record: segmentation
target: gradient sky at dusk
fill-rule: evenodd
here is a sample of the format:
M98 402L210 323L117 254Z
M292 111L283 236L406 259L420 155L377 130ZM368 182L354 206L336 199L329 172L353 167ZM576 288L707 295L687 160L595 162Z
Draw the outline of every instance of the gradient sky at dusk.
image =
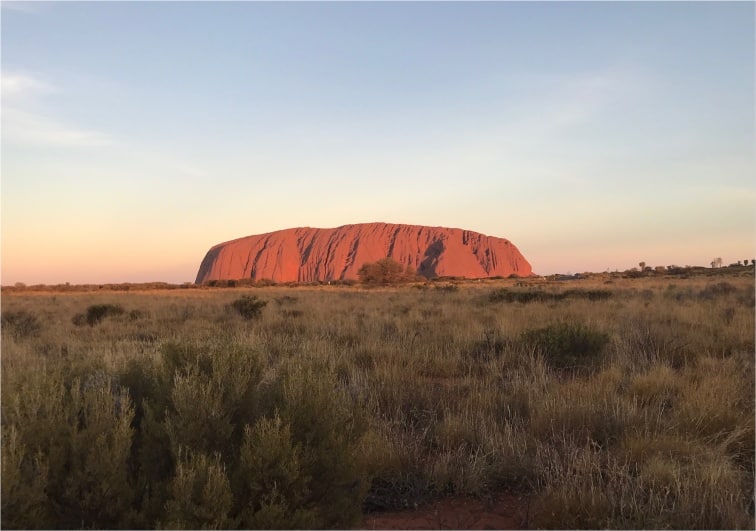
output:
M207 248L225 240L297 226L327 227L375 221L464 228L512 240L539 273L624 270L644 261L649 265L707 265L716 256L728 263L756 257L754 142L754 3L530 3L522 2L442 3L255 3L145 2L19 3L2 1L2 283L192 282Z

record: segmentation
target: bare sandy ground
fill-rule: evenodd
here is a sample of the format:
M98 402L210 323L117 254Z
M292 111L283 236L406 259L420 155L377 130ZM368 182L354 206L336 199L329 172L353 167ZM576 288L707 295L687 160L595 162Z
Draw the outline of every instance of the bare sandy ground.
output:
M366 515L360 529L456 529L460 530L477 529L527 529L528 517L527 499L513 494L501 494L491 500L480 500L468 498L450 498L437 501L425 507L394 512L376 513Z

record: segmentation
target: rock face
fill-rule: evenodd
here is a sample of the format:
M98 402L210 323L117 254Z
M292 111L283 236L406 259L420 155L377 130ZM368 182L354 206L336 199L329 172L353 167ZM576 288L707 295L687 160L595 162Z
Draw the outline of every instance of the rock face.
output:
M411 265L424 277L450 276L476 278L511 275L528 276L532 275L531 266L514 245L508 240L461 229L380 223L343 225L332 229L295 228L241 238L216 245L209 250L202 262L195 282L249 278L257 280L268 279L278 282L300 282L323 281L359 278L357 272L363 264L389 257L404 265Z

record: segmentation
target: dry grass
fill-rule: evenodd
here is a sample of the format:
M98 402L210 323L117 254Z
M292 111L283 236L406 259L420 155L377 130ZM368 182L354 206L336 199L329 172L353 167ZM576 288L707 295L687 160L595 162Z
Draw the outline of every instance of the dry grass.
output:
M369 488L361 499L366 510L403 508L448 494L482 496L510 488L532 495L531 522L539 527L754 528L754 278L747 276L664 280L655 278L552 282L533 280L462 283L450 290L436 285L365 290L354 287L286 287L62 293L20 291L3 294L3 315L27 311L40 324L23 333L4 325L2 338L3 474L27 474L28 489L8 494L41 505L39 485L56 481L26 448L55 427L45 424L71 377L84 380L99 373L123 386L134 366L159 367L165 363L165 345L174 343L210 352L226 349L260 361L259 390L274 389L278 381L295 403L307 402L308 378L323 380L363 413L367 426L355 443ZM554 342L533 341L533 329L576 327L602 337L588 369L561 366L554 363ZM222 391L192 373L176 374L171 395L177 404L202 401L207 415L227 420L227 412L212 409L223 401ZM516 291L610 290L605 300L572 297L530 302L492 302L490 293L503 287ZM209 454L184 459L170 466L166 492L185 487L175 474L189 474L188 463L201 463L206 477L225 466ZM96 303L121 305L125 313L105 317L99 324L76 326L71 319ZM243 294L268 302L258 319L245 320L229 305ZM175 495L169 513L155 520L119 520L120 524L152 526L185 518ZM36 528L29 508L20 516L7 504L4 481L2 520ZM237 511L233 499L215 521L230 525ZM249 522L264 522L278 514L268 505ZM289 417L296 433L296 415L316 415L302 406ZM25 422L11 410L27 400ZM228 487L223 476L213 482L228 497ZM39 519L40 525L56 525L55 521ZM221 423L231 434L235 427Z

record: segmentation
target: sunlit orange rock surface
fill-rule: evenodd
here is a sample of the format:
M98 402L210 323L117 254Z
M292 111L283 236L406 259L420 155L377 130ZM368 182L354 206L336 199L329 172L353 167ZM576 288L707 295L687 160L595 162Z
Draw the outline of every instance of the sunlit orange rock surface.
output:
M250 278L257 280L268 279L278 282L302 282L356 279L358 270L365 263L389 257L405 265L412 265L418 273L428 278L447 276L474 278L511 275L528 276L532 275L531 266L515 246L508 240L461 229L385 223L351 224L329 229L311 228L295 228L241 238L216 245L209 250L199 268L196 282Z

